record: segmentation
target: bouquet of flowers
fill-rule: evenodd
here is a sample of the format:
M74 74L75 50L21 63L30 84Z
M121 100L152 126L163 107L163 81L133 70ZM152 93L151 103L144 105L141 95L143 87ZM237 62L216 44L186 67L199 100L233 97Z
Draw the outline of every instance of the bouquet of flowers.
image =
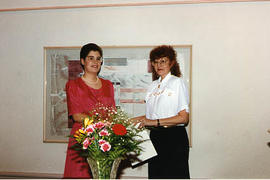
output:
M79 151L80 155L86 157L91 168L93 175L97 174L97 178L116 178L111 176L111 170L115 160L117 159L119 160L117 165L119 165L121 159L127 158L128 153L131 153L139 155L142 149L141 149L140 145L143 141L138 140L138 134L141 129L136 128L132 122L130 122L130 119L126 113L120 109L115 109L117 108L103 106L102 104L98 104L90 113L89 111L89 117L84 119L82 127L72 136L76 141L74 148Z

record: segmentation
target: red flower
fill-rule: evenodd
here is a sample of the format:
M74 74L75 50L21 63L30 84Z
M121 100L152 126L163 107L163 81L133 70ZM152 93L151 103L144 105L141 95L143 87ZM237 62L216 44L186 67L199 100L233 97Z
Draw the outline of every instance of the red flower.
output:
M127 132L126 127L121 124L114 124L112 128L113 132L117 135L121 135L122 136L126 134Z

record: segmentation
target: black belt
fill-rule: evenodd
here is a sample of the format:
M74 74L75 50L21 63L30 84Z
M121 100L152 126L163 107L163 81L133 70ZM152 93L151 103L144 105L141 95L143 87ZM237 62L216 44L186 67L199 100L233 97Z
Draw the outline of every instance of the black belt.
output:
M177 125L173 126L165 126L151 127L146 127L147 129L152 130L160 130L171 129L185 127L184 125Z

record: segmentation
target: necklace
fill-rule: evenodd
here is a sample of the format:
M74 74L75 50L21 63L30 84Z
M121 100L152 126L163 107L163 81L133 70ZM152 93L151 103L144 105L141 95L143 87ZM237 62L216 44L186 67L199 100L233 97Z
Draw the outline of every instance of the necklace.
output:
M86 83L91 84L97 84L99 80L98 76L97 78L96 76L97 80L95 81L89 81L86 79L85 78L83 75L82 78Z

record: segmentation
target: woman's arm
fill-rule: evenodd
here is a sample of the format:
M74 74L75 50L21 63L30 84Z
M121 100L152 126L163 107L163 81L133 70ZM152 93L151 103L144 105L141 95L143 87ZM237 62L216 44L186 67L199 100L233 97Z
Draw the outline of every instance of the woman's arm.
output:
M186 110L183 110L181 111L175 116L169 118L159 119L160 125L161 126L173 126L179 124L183 124L187 125L189 122L189 113L186 112Z
M172 126L180 124L186 124L186 126L189 122L189 113L186 112L186 110L182 110L175 116L167 118L159 119L159 126ZM149 126L158 126L158 120L152 120L148 119L144 116L141 116L133 118L132 117L131 121L136 124L140 123L140 127Z
M159 119L159 126L173 126L179 124L188 124L189 120L189 113L186 112L186 110L182 110L175 116L167 118ZM147 119L144 115L144 118L141 118L141 126L158 126L158 120L153 120Z

